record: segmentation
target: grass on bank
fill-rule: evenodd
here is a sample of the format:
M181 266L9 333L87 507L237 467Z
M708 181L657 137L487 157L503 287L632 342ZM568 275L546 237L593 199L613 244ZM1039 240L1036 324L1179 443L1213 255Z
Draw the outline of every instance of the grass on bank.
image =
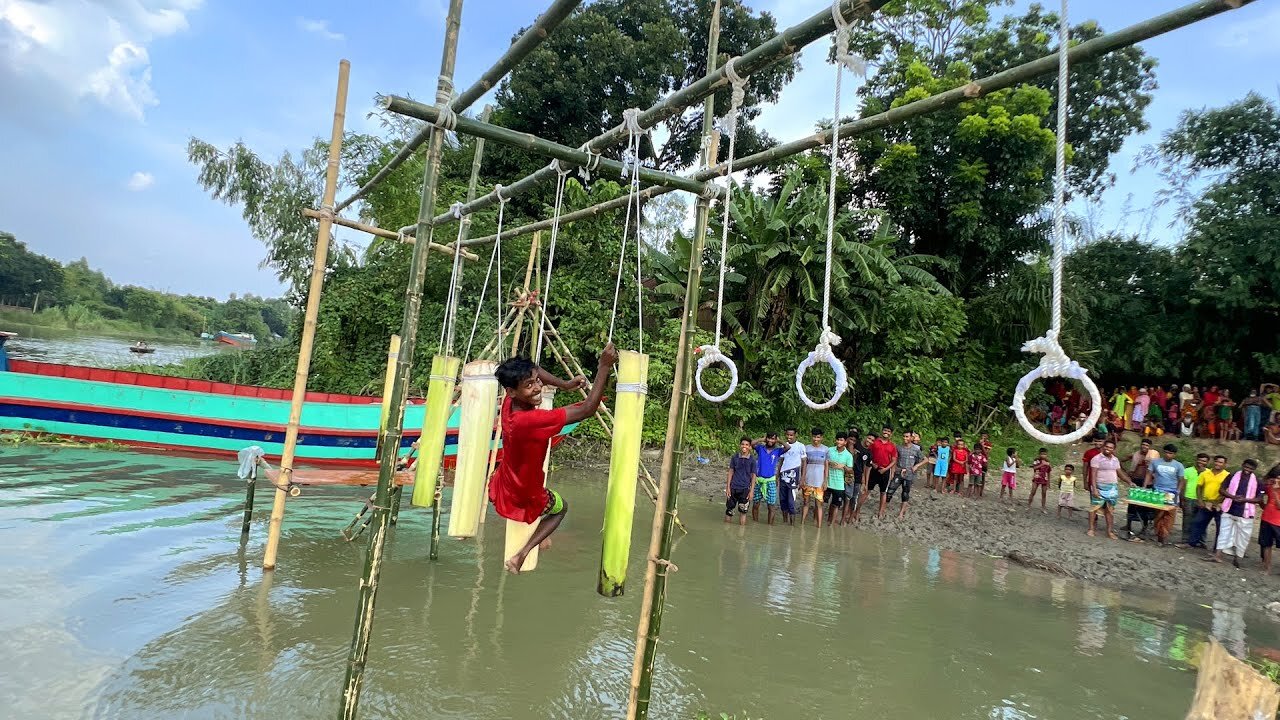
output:
M33 313L9 309L0 309L0 326L41 328L133 337L162 338L189 338L192 334L186 330L147 327L130 320L108 318L83 305L76 304L64 307L49 307Z

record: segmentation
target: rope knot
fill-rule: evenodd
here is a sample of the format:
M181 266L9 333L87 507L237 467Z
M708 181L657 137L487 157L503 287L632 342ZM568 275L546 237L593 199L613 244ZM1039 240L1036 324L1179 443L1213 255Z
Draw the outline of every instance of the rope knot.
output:
M462 211L463 207L463 202L454 202L450 207L450 212L454 218L460 221L463 219L463 215Z
M866 61L860 56L850 52L852 24L845 19L841 10L841 0L833 0L831 11L836 30L835 37L835 59L837 63L847 69L856 76L866 77Z
M637 135L645 133L644 129L639 122L639 116L642 111L638 108L628 108L623 111L623 126L629 134L635 134Z
M591 179L591 174L596 171L599 166L601 159L601 153L595 152L591 149L589 142L581 145L578 149L583 152L588 156L588 161L586 165L579 168L580 174L585 182L589 183Z
M820 336L819 341L815 349L816 354L816 359L823 362L828 362L834 358L833 347L840 344L842 339L828 328L824 330Z
M1044 336L1026 342L1022 348L1022 352L1039 353L1043 355L1039 364L1043 376L1054 377L1063 377L1082 381L1087 374L1087 370L1069 357L1058 341L1058 331L1050 329Z
M447 103L438 104L439 115L433 124L437 127L447 132L455 130L457 122L457 115Z
M507 202L508 198L505 198L502 194L504 187L502 184L495 184L493 192L500 203L504 203Z

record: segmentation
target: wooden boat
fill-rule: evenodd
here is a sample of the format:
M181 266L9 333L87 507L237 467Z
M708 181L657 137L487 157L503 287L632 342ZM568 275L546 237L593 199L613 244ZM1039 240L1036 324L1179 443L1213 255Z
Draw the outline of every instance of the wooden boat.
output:
M129 347L129 351L133 353L140 354L151 354L157 351L156 349L151 347L145 346L139 346L135 345Z
M231 345L237 347L250 347L256 345L256 336L246 333L229 333L220 331L212 337L216 342Z
M261 446L272 463L282 454L291 396L290 390L212 382L134 372L19 360L13 360L9 372L0 372L0 430L49 435L91 441L108 441L140 448L182 453L233 456L248 444ZM296 455L299 464L374 468L381 400L377 397L308 392L303 406ZM426 407L420 399L406 405L401 454L408 454L410 444L418 439ZM460 411L455 405L446 430L445 465L453 466ZM575 428L571 425L562 432L561 438Z

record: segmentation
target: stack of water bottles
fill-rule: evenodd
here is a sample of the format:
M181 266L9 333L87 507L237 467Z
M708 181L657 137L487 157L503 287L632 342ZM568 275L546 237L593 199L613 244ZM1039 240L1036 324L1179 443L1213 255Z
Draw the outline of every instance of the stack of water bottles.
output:
M1176 504L1175 494L1156 490L1155 489L1131 487L1128 491L1128 499L1135 501L1154 504L1160 504L1169 505Z

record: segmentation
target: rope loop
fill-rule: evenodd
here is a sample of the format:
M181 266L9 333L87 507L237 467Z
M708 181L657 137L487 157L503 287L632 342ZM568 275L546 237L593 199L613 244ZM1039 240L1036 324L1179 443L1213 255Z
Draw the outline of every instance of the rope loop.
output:
M623 128L630 134L640 135L645 133L644 127L640 126L639 117L642 112L640 108L628 108L623 111Z
M736 135L739 113L745 99L746 79L739 75L736 70L736 62L740 57L733 57L724 66L725 73L730 82L732 88L731 103L730 108L723 117L720 129L723 134L731 138Z
M457 122L457 115L449 105L447 103L438 105L439 114L436 120L433 124L437 127L447 132L455 130Z
M601 153L593 151L589 142L583 144L577 148L588 156L588 160L586 165L578 168L580 175L586 183L590 183L592 173L598 169L602 157Z
M695 381L698 392L705 399L711 402L720 403L729 398L735 391L739 380L737 367L733 360L722 352L717 345L708 344L701 346L696 350L702 354L698 361L695 376ZM730 375L730 383L728 388L722 395L712 395L703 388L702 377L704 369L717 363L725 366Z
M1034 438L1049 444L1064 444L1073 443L1092 434L1095 430L1102 411L1102 400L1099 390L1086 369L1068 357L1058 340L1058 331L1051 329L1043 336L1023 344L1022 351L1043 354L1039 365L1021 378L1016 387L1011 408L1023 429ZM1067 435L1052 435L1039 430L1026 416L1024 406L1026 393L1036 379L1060 377L1079 381L1089 393L1091 401L1090 415L1080 428Z
M847 390L847 373L843 362L836 357L832 348L841 342L841 338L827 328L822 333L818 344L797 367L795 385L800 398L805 405L814 410L825 410L834 406ZM835 390L833 396L825 402L817 403L809 398L803 389L803 378L809 369L820 362L824 362L830 366L835 376Z
M502 184L495 184L493 191L496 197L500 204L504 204L510 199L503 196L502 193L503 189L505 189Z

